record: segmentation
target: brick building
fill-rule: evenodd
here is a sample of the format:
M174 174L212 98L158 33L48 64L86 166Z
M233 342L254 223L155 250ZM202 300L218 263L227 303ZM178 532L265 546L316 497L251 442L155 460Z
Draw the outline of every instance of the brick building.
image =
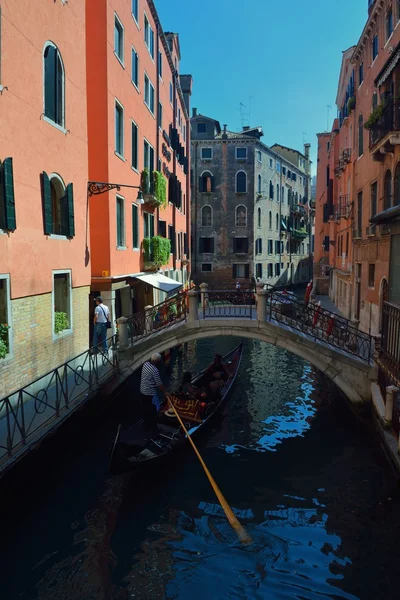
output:
M307 192L310 188L309 176L306 172L309 162L305 155L281 146L282 152L278 153L261 142L263 131L261 127L244 127L241 132L230 132L225 125L222 131L219 121L200 114L194 109L191 121L192 131L192 277L196 283L206 282L220 286L233 285L237 280L245 284L256 279L270 285L305 282L310 278L310 238L309 234L310 208Z
M0 398L8 394L88 348L88 298L90 287L90 262L85 262L88 146L87 141L85 45L85 3L64 4L60 2L33 3L29 0L10 0L0 4L1 67L0 74L0 324L7 324L10 329L0 329Z

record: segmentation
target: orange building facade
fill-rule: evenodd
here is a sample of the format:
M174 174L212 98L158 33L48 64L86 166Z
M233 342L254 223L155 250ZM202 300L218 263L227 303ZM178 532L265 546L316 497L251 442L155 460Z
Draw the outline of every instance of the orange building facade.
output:
M85 8L83 1L70 5L57 2L33 3L29 0L6 0L0 3L0 344L0 398L8 394L88 348L88 297L90 289L90 263L85 260L85 233L87 225L87 165L88 155L86 113Z
M318 282L323 288L329 272L329 293L338 307L364 331L380 336L383 332L388 301L394 306L400 304L400 104L400 3L389 0L370 0L368 4L368 18L357 45L344 53L337 100L339 115L331 133L319 135L320 146L317 185L317 221L321 226L316 228L316 247L315 274L321 275L318 263L326 262L325 281ZM331 192L326 181L326 170L329 166ZM345 79L349 77L352 84L346 93ZM317 261L317 246L320 251L325 239L325 246ZM329 155L325 149L325 143L329 143ZM393 327L398 331L400 321ZM349 247L346 239L349 232Z
M120 184L120 189L112 189L100 195L95 194L90 197L90 258L92 267L91 298L100 293L111 310L112 321L121 316L128 316L165 299L165 293L159 290L155 275L154 286L139 279L144 274L158 272L185 286L190 270L188 243L190 238L189 183L189 160L190 136L189 103L192 83L191 76L179 76L180 48L178 34L163 32L153 1L99 0L86 3L89 164L89 181ZM152 254L143 247L143 238L169 238L171 251L164 263L154 264ZM152 184L159 185L160 179L167 192L161 199ZM138 189L124 186L142 186L143 200L138 193Z

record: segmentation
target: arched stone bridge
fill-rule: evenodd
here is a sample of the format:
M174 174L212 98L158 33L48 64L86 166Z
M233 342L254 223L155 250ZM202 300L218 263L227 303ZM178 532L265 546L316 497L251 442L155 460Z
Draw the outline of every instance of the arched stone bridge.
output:
M198 291L189 291L184 299L188 310L177 320L130 342L126 328L128 319L119 319L120 343L120 360L133 371L140 367L153 352L162 352L179 345L197 339L220 336L232 336L259 340L287 350L309 362L332 380L343 391L350 401L358 405L371 401L371 382L377 380L378 369L371 359L371 338L353 328L345 320L327 313L315 305L308 305L297 299L284 300L281 292L272 293L259 289L255 295L252 291L247 297L231 292L208 292L203 286L200 306ZM149 311L154 318L154 307L148 307ZM298 306L293 315L293 304ZM268 364L259 366L267 369Z

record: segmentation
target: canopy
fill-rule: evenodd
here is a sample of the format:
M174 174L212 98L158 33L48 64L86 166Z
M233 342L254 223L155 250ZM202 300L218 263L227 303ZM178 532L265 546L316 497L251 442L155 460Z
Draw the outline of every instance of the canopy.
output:
M182 287L182 283L176 281L161 274L155 273L153 274L146 274L136 275L135 278L151 286L164 292L169 293L176 290L181 287Z

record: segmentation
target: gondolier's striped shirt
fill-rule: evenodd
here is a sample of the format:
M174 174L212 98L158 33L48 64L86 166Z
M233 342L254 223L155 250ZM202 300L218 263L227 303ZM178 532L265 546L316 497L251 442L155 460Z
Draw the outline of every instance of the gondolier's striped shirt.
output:
M149 361L143 364L141 375L140 391L143 395L152 396L155 394L159 385L162 385L160 374L158 368Z

